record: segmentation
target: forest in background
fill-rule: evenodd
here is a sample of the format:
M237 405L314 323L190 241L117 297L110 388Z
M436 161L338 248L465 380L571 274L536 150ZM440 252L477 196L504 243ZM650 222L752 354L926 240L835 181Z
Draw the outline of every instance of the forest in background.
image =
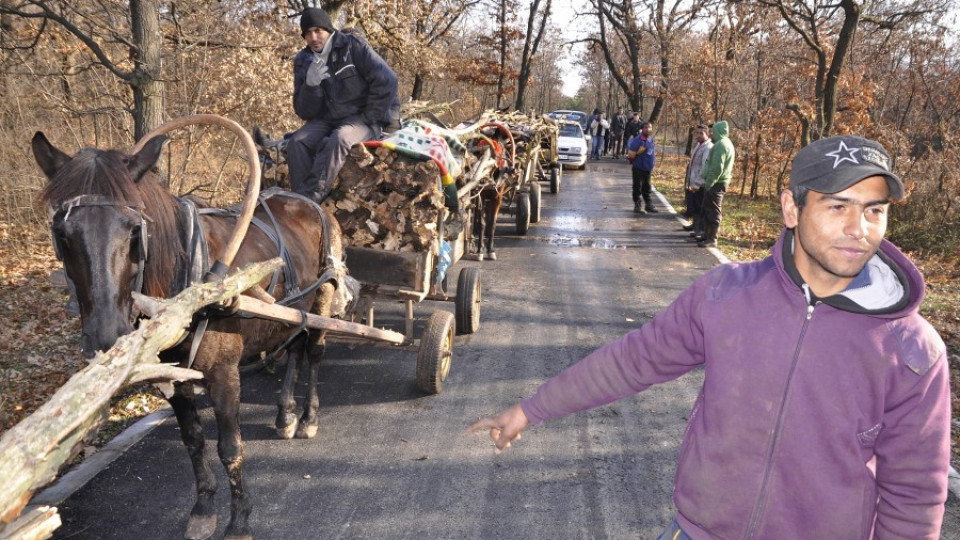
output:
M467 120L488 109L514 109L539 113L561 108L614 110L621 105L656 123L660 138L683 145L693 125L728 120L739 155L733 189L754 198L775 195L789 174L789 159L809 140L832 134L855 133L881 140L894 157L894 167L911 188L910 202L896 209L893 238L910 250L942 252L957 248L960 191L958 143L954 134L960 118L960 53L955 0L841 0L827 4L810 0L589 0L570 11L555 0L337 0L323 3L339 26L357 28L399 74L401 101L416 100L447 105L441 118L449 124ZM64 149L131 146L139 136L169 119L202 112L220 114L247 126L259 125L276 134L295 129L300 123L292 111L292 57L302 46L296 14L305 6L319 3L302 0L73 0L2 0L0 8L0 223L46 226L46 210L36 207L36 194L43 181L29 151L29 140L38 129ZM243 174L234 144L215 134L188 133L166 164L175 189L218 193ZM561 75L580 69L583 82L576 96L563 96ZM573 25L584 30L576 37L560 30Z
M855 133L880 140L892 154L895 170L910 187L910 199L893 209L890 236L947 286L960 281L960 148L956 135L960 114L960 53L955 0L838 0L829 4L811 0L589 0L577 3L572 14L555 0L342 0L323 3L339 26L357 29L400 75L400 100L433 103L442 120L453 125L493 108L539 113L562 108L613 112L621 105L656 123L658 141L684 149L693 125L728 120L738 155L731 196L771 203L788 177L791 157L808 141L832 134ZM292 58L302 46L296 14L312 2L296 0L0 0L0 292L0 310L26 310L12 292L29 280L41 280L56 265L49 240L48 213L36 200L45 181L30 151L30 138L40 130L57 146L71 153L84 146L128 148L143 134L167 120L197 113L217 113L248 127L259 125L276 136L301 125L292 110ZM236 140L215 130L194 129L174 136L162 163L174 192L199 194L220 203L238 200L246 167ZM940 294L930 313L957 358L960 297ZM562 95L563 76L579 69L583 83L575 96ZM24 323L4 334L14 344L42 324ZM37 351L25 345L15 350L30 365L42 363ZM47 306L48 322L60 306ZM572 26L583 29L579 36L564 30Z

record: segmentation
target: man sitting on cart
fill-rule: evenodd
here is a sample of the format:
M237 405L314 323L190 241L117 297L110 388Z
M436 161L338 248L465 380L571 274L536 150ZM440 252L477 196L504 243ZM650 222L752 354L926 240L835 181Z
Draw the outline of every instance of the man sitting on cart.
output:
M328 195L351 147L360 142L379 139L385 127L399 125L398 78L394 72L363 38L334 28L328 14L321 8L307 8L300 15L301 34L307 44L294 58L294 110L306 123L290 137L287 152L291 189L319 203Z

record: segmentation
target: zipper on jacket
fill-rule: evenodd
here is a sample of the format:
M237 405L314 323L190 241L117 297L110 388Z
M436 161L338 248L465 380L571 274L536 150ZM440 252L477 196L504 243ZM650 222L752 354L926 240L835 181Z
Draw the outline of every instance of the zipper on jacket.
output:
M806 320L811 320L815 306L815 304L820 302L814 302L808 284L803 283L802 287L807 303L807 311Z
M754 538L765 506L766 494L771 473L774 452L778 446L779 438L781 434L784 412L792 381L799 359L800 351L809 322L812 317L815 306L820 301L814 301L808 286L805 282L802 286L807 302L807 309L806 314L786 381L784 392L781 401L771 443L768 452L764 474L755 505L751 517L745 538L749 539Z

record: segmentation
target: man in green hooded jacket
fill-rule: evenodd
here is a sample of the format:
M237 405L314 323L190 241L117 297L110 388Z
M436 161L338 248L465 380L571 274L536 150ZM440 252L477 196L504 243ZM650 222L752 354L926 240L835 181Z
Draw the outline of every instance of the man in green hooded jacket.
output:
M700 177L703 181L704 195L702 210L702 222L704 226L703 236L698 238L698 247L715 247L717 243L717 236L722 217L721 210L723 197L732 175L735 153L732 142L729 138L729 128L726 121L719 121L713 124L711 131L711 138L714 144L710 151L705 165Z

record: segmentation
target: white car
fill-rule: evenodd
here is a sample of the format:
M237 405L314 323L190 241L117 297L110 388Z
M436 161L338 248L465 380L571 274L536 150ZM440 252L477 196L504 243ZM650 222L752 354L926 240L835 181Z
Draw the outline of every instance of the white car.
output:
M575 122L560 122L557 142L558 148L558 156L560 164L568 168L584 169L586 164L588 151L587 142L580 124Z

